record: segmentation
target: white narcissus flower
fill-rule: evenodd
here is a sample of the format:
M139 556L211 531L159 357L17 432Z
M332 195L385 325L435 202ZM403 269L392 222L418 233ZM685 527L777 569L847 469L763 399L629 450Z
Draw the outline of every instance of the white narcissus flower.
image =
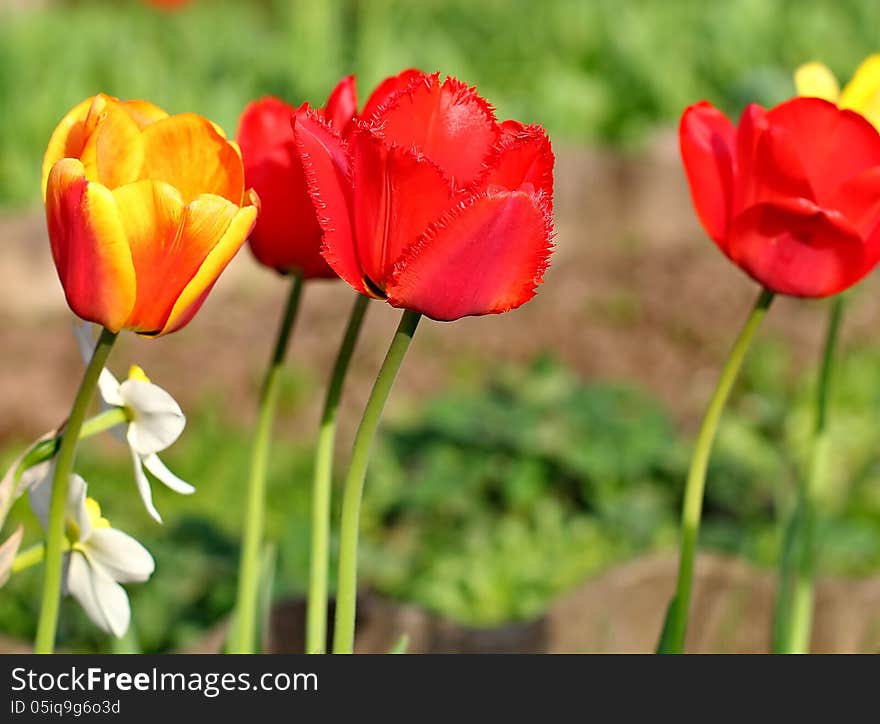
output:
M71 474L65 512L65 531L67 539L63 576L64 592L69 593L78 601L92 621L103 630L118 637L123 636L128 629L131 615L129 599L121 583L146 581L154 571L155 565L152 556L141 544L128 535L110 527L109 521L102 517L100 507L95 500L86 496L87 485L79 475ZM29 497L32 509L46 530L51 496L54 466L49 466L47 475L30 489Z
M161 517L153 504L151 488L144 468L170 489L180 494L192 494L196 489L178 477L166 467L157 454L175 442L185 427L186 419L178 404L168 392L152 383L140 367L132 366L128 378L121 383L105 368L101 372L98 384L103 406L125 408L130 418L123 435L122 430L115 428L114 432L129 445L133 459L136 483L148 512L157 522L161 522ZM76 324L74 328L82 356L88 361L93 353L95 343L87 324Z

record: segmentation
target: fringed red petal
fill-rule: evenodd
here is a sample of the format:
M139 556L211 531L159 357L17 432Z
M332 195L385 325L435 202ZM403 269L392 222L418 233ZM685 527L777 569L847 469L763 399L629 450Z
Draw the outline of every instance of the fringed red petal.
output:
M540 193L486 191L457 204L440 219L407 251L396 265L387 290L388 300L394 306L415 310L439 321L450 321L466 316L506 312L519 306L533 297L548 265L553 246L553 221L547 201Z

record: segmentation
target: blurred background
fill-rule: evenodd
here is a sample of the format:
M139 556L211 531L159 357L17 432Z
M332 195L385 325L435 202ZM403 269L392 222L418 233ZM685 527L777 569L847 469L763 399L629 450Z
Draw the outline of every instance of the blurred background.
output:
M8 464L32 438L62 422L82 370L46 239L39 192L40 160L52 128L73 104L97 92L151 100L171 112L198 111L234 133L243 105L262 94L320 106L339 77L355 72L363 100L378 80L409 65L450 74L478 87L504 117L545 124L557 154L557 249L544 286L530 304L506 316L423 324L395 389L367 482L363 521L360 650L387 651L407 632L412 651L647 651L653 649L674 580L680 495L693 435L725 355L758 289L714 248L693 217L678 157L675 125L684 106L704 98L736 115L749 100L770 105L794 94L791 73L800 63L818 58L846 80L864 56L880 49L880 5L870 0L721 0L711 3L651 0L421 0L116 2L0 0L0 464ZM153 488L166 525L153 524L136 495L127 449L110 438L82 445L79 468L112 524L142 540L157 558L157 572L148 584L130 586L134 627L122 643L101 635L70 600L63 609L61 646L77 650L206 651L218 648L234 596L243 490L259 379L268 357L287 284L241 251L194 322L181 332L154 342L125 335L111 365L119 376L135 361L180 401L190 420L181 439L162 458L199 491L187 498ZM768 648L774 567L810 439L812 394L827 304L781 298L774 306L725 417L710 470L690 649L758 652ZM825 651L880 651L880 348L877 344L878 282L872 277L851 294L831 412L833 461L820 528L822 580L813 648ZM269 651L301 647L302 595L307 575L310 459L326 377L352 300L347 285L327 282L309 286L290 354L272 462L268 526L277 555ZM353 430L397 319L393 309L374 303L345 393L337 472L344 472ZM0 647L14 651L33 635L41 572L18 574L0 594ZM12 515L28 525L25 545L38 539L38 526L22 500Z

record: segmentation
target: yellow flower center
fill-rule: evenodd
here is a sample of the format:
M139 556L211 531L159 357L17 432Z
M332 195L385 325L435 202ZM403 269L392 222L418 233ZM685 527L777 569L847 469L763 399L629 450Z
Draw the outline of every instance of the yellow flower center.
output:
M136 380L148 383L150 383L150 378L146 374L142 368L137 365L132 365L130 368L128 378L130 380Z
M99 503L91 497L87 497L85 503L87 514L90 522L93 529L105 528L109 528L110 524L108 520L102 516ZM65 521L65 533L71 547L76 547L81 537L81 531L77 522L73 517L68 516Z

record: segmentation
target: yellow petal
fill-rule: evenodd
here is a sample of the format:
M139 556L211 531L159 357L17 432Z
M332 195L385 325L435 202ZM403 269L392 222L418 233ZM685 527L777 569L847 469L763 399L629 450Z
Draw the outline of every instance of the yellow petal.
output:
M92 98L88 98L77 105L66 114L56 127L51 136L44 156L42 170L42 178L41 182L44 202L46 198L46 189L49 173L56 162L66 157L78 157L81 147L81 143L74 153L68 154L68 147L71 142L71 134L74 128L80 128L87 115L92 102Z
M168 117L168 113L153 104L146 101L138 100L131 100L121 103L122 107L137 124L141 129L157 121Z
M180 295L161 333L165 334L175 331L188 323L199 308L219 276L246 240L256 222L257 208L254 204L238 209L225 231L208 254L198 271ZM216 227L211 217L218 215L215 210L218 200L213 200L209 197L201 197L189 205L188 226L194 234L212 234Z
M145 101L128 101L121 103L115 98L101 93L85 100L73 108L61 121L51 136L43 161L42 186L45 200L46 184L49 171L55 162L63 158L77 158L83 161L87 177L110 188L135 180L139 173L143 157L139 129L167 116L163 110Z
M880 54L875 54L868 57L861 63L850 81L844 88L840 98L840 107L851 109L863 115L876 126L880 128Z
M140 127L115 99L109 99L97 109L94 103L85 122L86 131L94 122L94 128L86 139L82 149L78 156L84 165L86 176L110 189L132 182L138 178L143 163L144 153Z
M204 255L189 264L184 256L187 250L181 248L180 229L184 215L184 203L178 191L167 183L143 180L117 188L113 192L130 249L137 280L137 299L124 326L143 333L155 332L161 329L179 293L194 273Z
M194 114L182 114L157 121L143 129L143 136L145 156L140 178L167 182L178 189L187 204L201 194L212 194L224 197L237 206L242 203L244 188L244 173L241 159L235 148L219 133L210 121Z
M838 81L828 67L818 62L810 62L799 67L795 72L794 76L796 89L799 96L819 97L837 104L840 93Z

